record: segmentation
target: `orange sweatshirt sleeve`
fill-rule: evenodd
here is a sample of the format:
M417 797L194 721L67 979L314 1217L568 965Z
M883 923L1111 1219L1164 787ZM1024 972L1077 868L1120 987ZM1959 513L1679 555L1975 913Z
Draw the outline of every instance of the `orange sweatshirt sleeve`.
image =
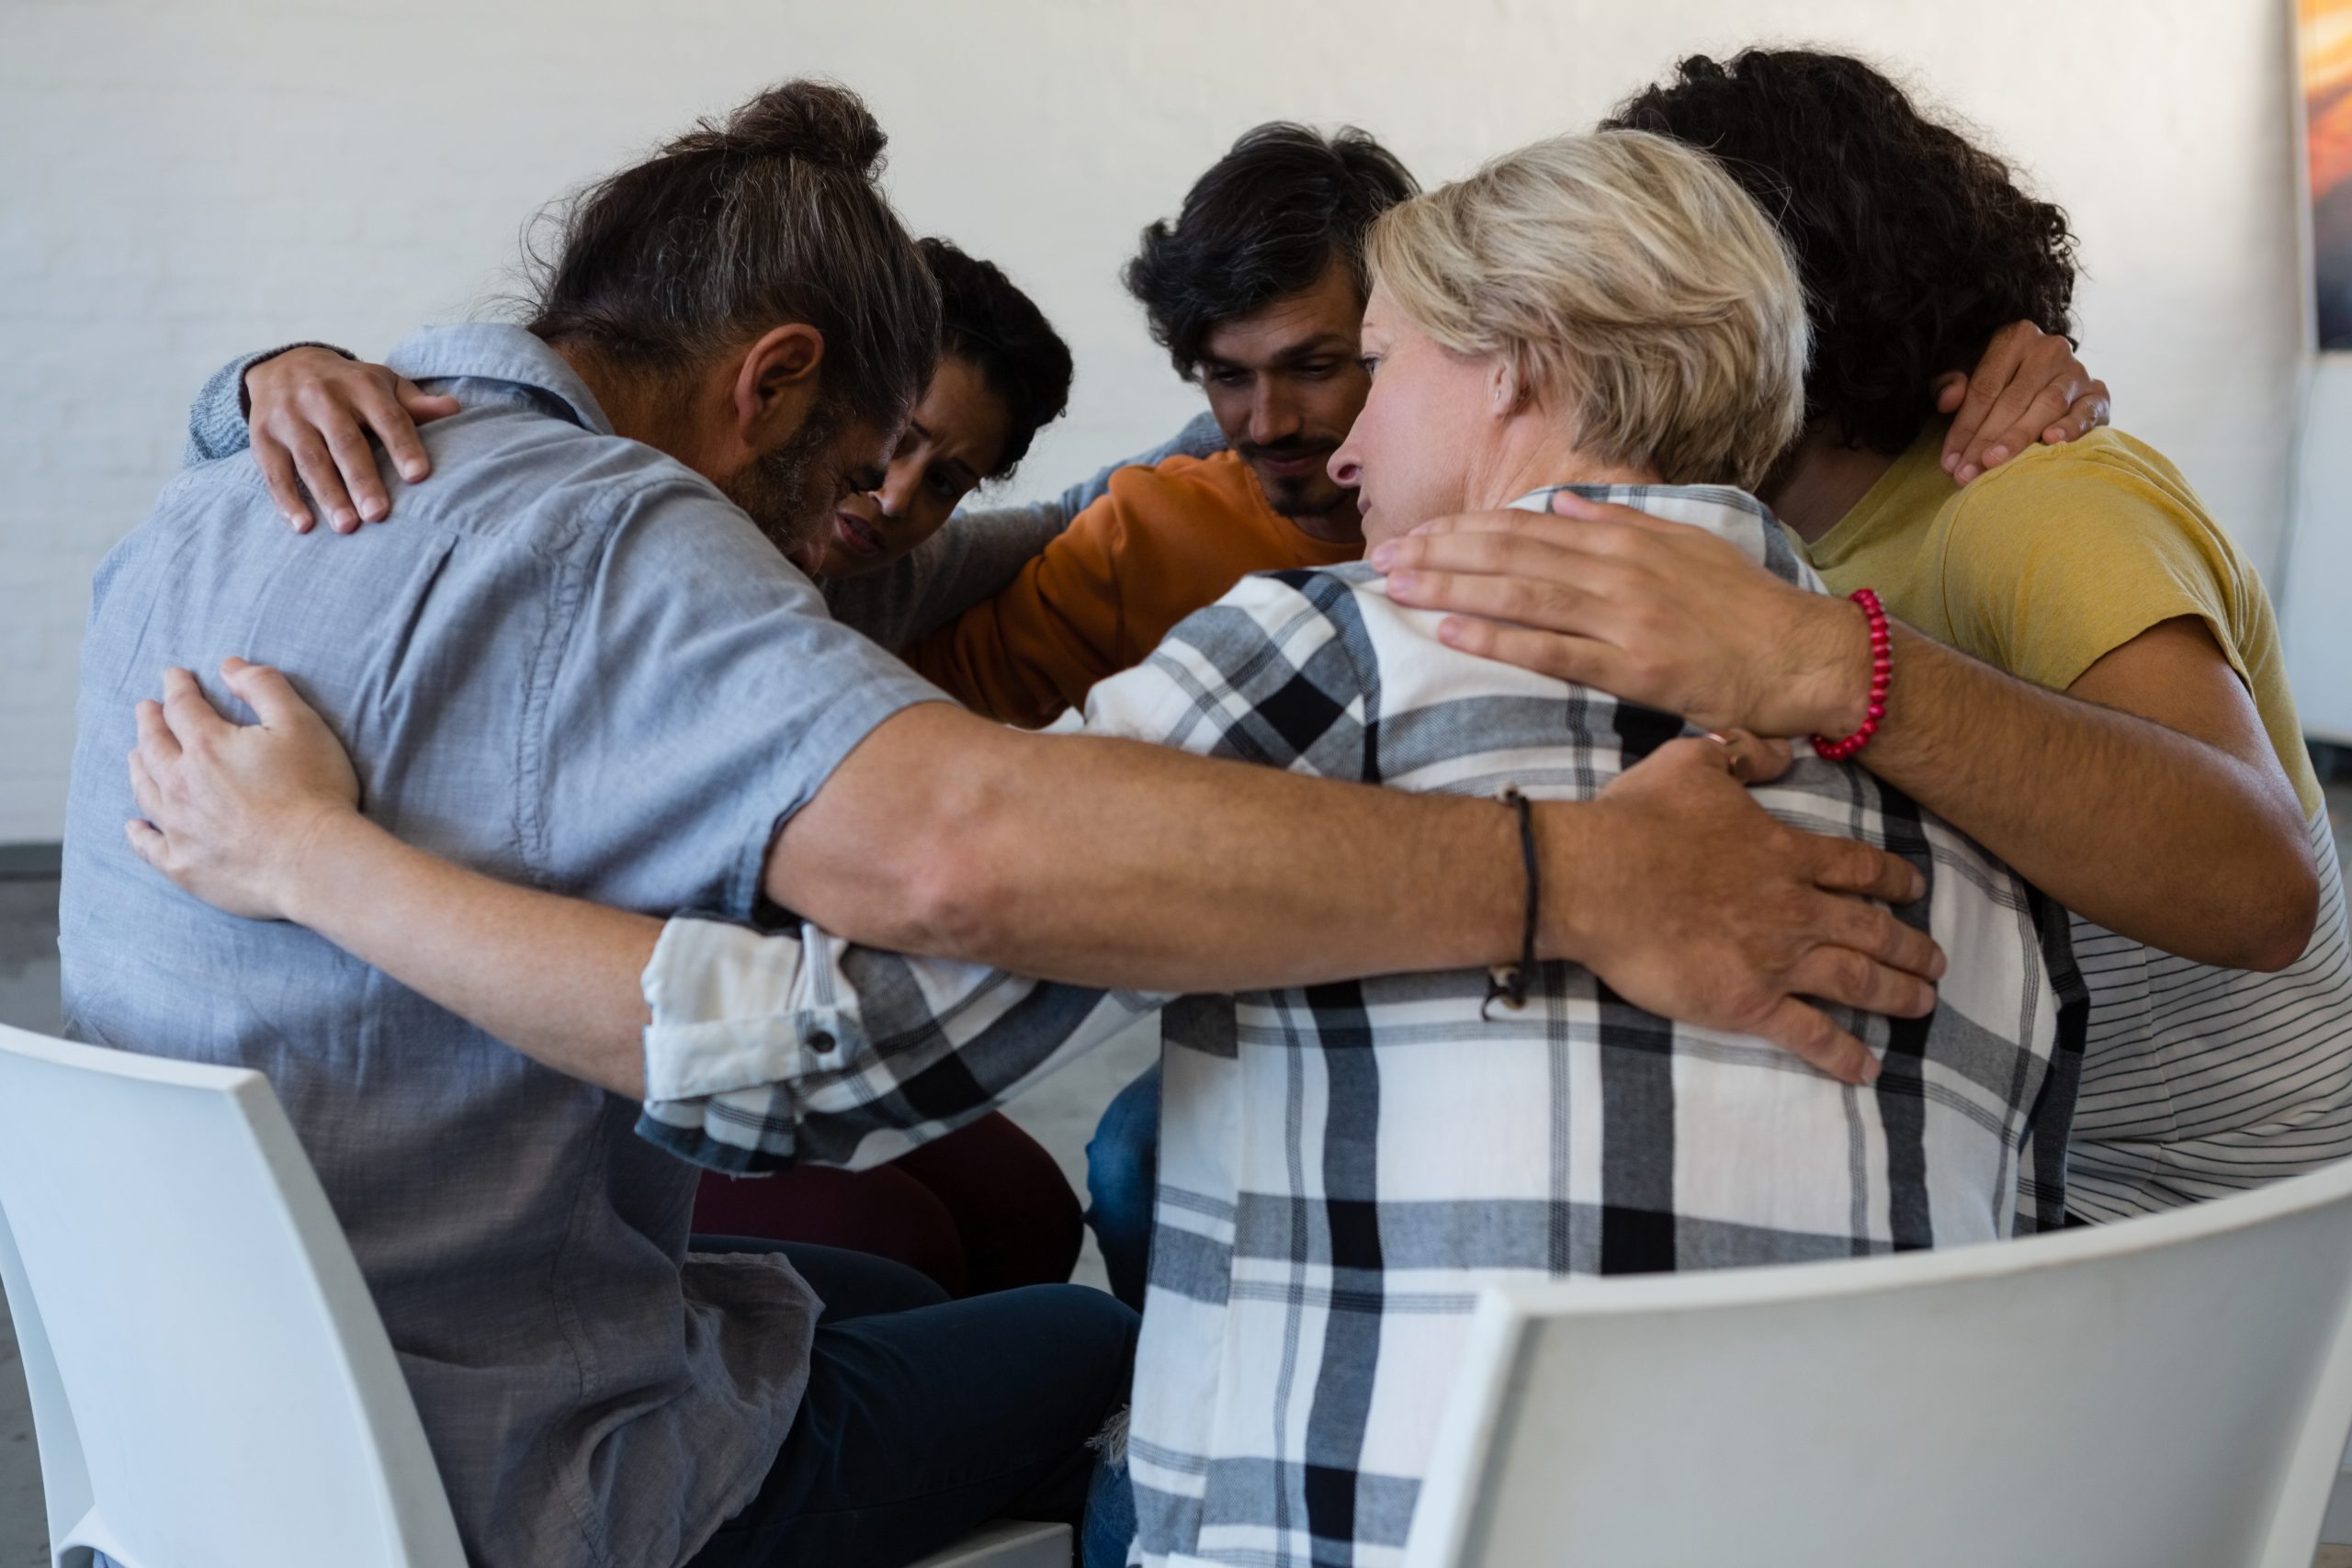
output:
M915 670L979 714L1026 728L1038 728L1080 702L1092 684L1136 661L1126 644L1115 569L1127 528L1121 500L1115 492L1102 496L1076 517L1004 590L911 645L902 656Z

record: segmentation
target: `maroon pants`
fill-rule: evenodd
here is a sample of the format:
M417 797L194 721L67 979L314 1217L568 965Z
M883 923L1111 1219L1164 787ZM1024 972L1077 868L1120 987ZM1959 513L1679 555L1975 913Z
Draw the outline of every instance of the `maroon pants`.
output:
M955 1297L976 1295L1027 1285L1067 1281L1080 1254L1082 1228L1080 1205L1049 1153L1004 1116L994 1113L876 1168L858 1172L803 1166L773 1177L739 1179L707 1171L701 1179L692 1222L695 1234L820 1244L887 1258L922 1271Z

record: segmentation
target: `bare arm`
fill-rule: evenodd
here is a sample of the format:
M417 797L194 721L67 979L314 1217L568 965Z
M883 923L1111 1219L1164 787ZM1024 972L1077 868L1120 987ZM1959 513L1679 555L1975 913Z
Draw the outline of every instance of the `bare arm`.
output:
M2064 694L2041 688L1907 630L1896 631L1894 694L1879 736L1856 760L1953 822L2069 908L2121 934L2199 962L2267 969L2291 963L2308 941L2318 897L2302 816L2243 689L2208 635L2165 623L2110 653ZM1869 664L1864 620L1855 605L1778 583L1712 535L1565 497L1566 519L1519 512L1455 519L1386 553L1392 592L1403 602L1461 613L1440 634L1455 646L1589 683L1717 728L1737 725L1772 735L1850 734L1861 720Z
M908 710L879 726L783 832L768 863L769 897L845 938L867 944L984 963L1052 979L1170 991L1236 989L1502 962L1518 943L1521 881L1510 814L1488 800L1429 797L1319 781L1115 739L1026 735L937 703ZM1580 829L1572 819L1546 824L1565 859ZM1546 934L1555 953L1578 938L1557 928Z
M884 722L850 756L783 835L769 865L769 890L844 937L1100 986L1220 990L1506 961L1516 953L1524 892L1512 814L1490 801L1412 795L1316 781L1112 740L1017 736L940 705L922 705ZM127 829L141 857L211 903L255 918L292 916L540 1060L610 1086L629 1080L626 1062L645 1016L634 983L651 942L651 924L494 883L352 827L356 786L339 745L278 672L232 660L223 674L261 719L243 728L219 717L186 671L167 671L165 705L142 704L132 787L148 819ZM1799 996L1912 1016L1928 1010L1942 959L1928 940L1867 899L1917 897L1917 874L1875 849L1781 828L1747 799L1723 749L1695 740L1671 746L1590 803L1539 806L1542 951L1586 962L1629 998L1667 1015L1763 1036L1849 1079L1867 1076L1868 1054Z
M2317 915L2319 888L2301 809L2244 687L2201 622L2182 618L2159 625L2109 653L2059 696L1905 630L1897 648L1914 691L1893 710L1909 715L1884 731L1864 760L1875 772L1951 819L2076 913L2122 934L2199 962L2266 971L2286 967L2305 951Z
M301 876L289 879L285 918L302 924L540 1063L635 1100L644 1095L645 1060L641 1039L649 1013L638 982L662 930L659 919L498 881L401 842L355 812L334 817L310 842Z

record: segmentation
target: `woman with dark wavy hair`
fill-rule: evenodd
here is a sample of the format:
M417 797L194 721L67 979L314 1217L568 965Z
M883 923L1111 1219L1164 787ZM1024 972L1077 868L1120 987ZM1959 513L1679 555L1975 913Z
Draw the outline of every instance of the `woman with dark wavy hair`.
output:
M1705 149L1771 216L1797 260L1815 326L1803 434L1762 491L1833 589L1873 589L1894 617L1900 682L1861 763L1953 822L2067 907L2091 998L2091 1037L2070 1149L2069 1215L2091 1223L2156 1211L2293 1175L2352 1155L2352 963L2338 862L2285 674L2278 628L2260 576L2175 465L2142 440L2045 411L2042 444L1965 458L1929 386L1961 377L2008 321L2069 330L2078 244L2061 209L2029 193L2002 159L1920 109L1898 84L1860 60L1815 51L1754 50L1724 61L1696 55L1624 105L1612 123ZM1846 674L1864 623L1854 606L1791 593L1691 532L1624 510L1568 503L1557 518L1456 520L1444 538L1402 541L1384 558L1397 599L1430 608L1513 611L1527 627L1457 621L1455 645L1598 685L1719 728L1843 733L1863 699Z

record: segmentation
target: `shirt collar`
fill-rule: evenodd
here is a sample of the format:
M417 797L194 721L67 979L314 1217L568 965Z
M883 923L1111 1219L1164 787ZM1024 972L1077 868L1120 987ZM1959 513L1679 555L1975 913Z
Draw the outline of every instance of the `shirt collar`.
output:
M414 381L470 378L507 382L535 389L560 405L559 412L594 434L616 434L613 424L583 380L548 344L525 329L504 323L468 322L423 329L403 341L387 358L388 367Z
M1817 590L1820 583L1799 552L1793 536L1759 499L1735 487L1710 485L1566 485L1540 488L1512 502L1511 509L1544 512L1553 495L1564 490L1596 502L1631 507L1664 520L1698 526L1726 539L1764 570L1792 583Z
M1941 452L1948 423L1931 419L1908 450L1899 456L1844 515L1804 551L1816 566L1834 570L1852 555L1891 531L1898 531L1916 521L1933 516L1943 503L1962 493L1941 468Z

